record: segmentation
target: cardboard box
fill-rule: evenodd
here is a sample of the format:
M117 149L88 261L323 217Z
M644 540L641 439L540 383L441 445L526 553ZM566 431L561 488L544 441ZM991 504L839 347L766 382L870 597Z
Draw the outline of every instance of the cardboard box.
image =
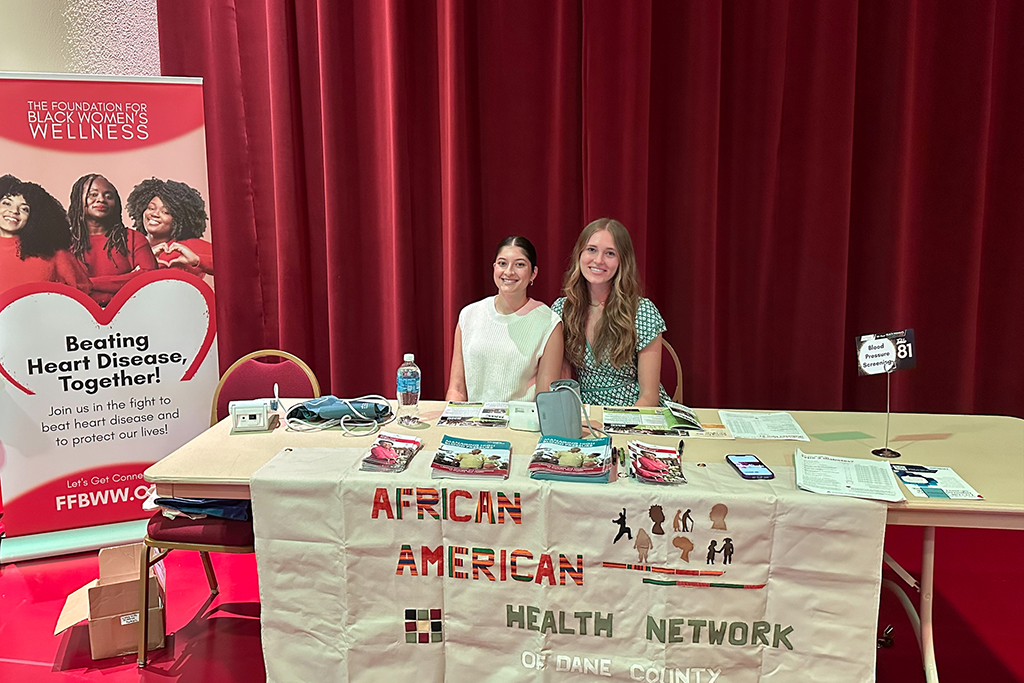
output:
M102 549L99 553L99 578L85 585L68 596L55 627L55 636L83 620L88 620L91 656L93 660L138 653L139 607L139 576L143 545L139 543ZM157 650L165 647L165 575L162 561L149 570L148 630L148 650Z

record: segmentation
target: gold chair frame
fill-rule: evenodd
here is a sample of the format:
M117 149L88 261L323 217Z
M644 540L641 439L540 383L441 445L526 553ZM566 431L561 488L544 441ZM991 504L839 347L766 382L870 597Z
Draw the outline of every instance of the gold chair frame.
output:
M218 422L217 411L217 405L222 388L227 378L240 366L247 361L264 357L274 356L286 359L298 365L307 376L312 386L313 392L312 398L320 397L320 385L314 373L303 360L292 354L284 351L272 349L262 349L248 354L238 359L224 372L219 381L214 392L211 413L211 427ZM305 397L292 397L296 399Z
M683 403L683 373L679 357L673 348L666 339L662 336L662 344L664 348L669 354L674 362L677 380L675 388L672 396L672 400L677 403Z
M159 541L152 538L147 534L143 541L144 545L140 563L139 598L140 602L139 625L138 667L145 667L147 662L147 652L149 586L148 574L151 567L166 557L174 549L198 551L200 555L210 589L211 598L219 593L219 587L209 554L211 552L234 553L238 554L254 552L254 546L229 546L208 544ZM153 548L160 550L155 556L150 556Z

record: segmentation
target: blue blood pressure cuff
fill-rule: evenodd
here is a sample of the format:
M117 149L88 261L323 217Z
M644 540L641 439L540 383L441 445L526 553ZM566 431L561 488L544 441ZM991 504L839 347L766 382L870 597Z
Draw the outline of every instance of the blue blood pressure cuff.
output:
M156 498L154 502L159 506L176 510L187 515L203 515L239 521L248 521L252 520L251 502L247 500L180 498Z
M288 412L286 416L288 420L299 420L309 423L325 422L335 420L343 420L349 424L363 424L380 423L388 421L392 415L391 406L386 402L372 401L356 399L340 399L331 395L305 401L292 407Z

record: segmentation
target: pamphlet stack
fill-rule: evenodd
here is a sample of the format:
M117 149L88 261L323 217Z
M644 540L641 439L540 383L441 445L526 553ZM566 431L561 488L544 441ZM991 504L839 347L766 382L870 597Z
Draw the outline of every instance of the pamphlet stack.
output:
M482 477L507 479L509 472L511 453L511 444L507 441L487 441L455 438L445 435L431 465L433 478L465 478L469 479Z
M575 439L552 436L544 436L539 441L532 458L529 468L531 478L538 479L606 483L610 480L612 463L612 451L610 439L606 437L594 439Z

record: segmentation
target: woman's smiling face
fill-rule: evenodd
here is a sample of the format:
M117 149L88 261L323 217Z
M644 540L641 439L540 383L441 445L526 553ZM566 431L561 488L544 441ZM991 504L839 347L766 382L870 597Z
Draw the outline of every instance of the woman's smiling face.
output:
M494 280L499 292L508 295L516 295L525 292L536 272L536 268L532 266L524 250L519 247L509 245L502 248L495 259L494 268Z
M30 206L21 194L16 195L8 195L0 199L0 234L4 237L12 237L26 225L30 214Z
M173 218L161 198L155 195L143 213L145 231L153 237L166 239L170 239L173 223Z
M619 256L614 239L608 230L599 230L592 235L580 254L579 259L580 272L590 285L601 285L609 283L614 279L619 267Z

